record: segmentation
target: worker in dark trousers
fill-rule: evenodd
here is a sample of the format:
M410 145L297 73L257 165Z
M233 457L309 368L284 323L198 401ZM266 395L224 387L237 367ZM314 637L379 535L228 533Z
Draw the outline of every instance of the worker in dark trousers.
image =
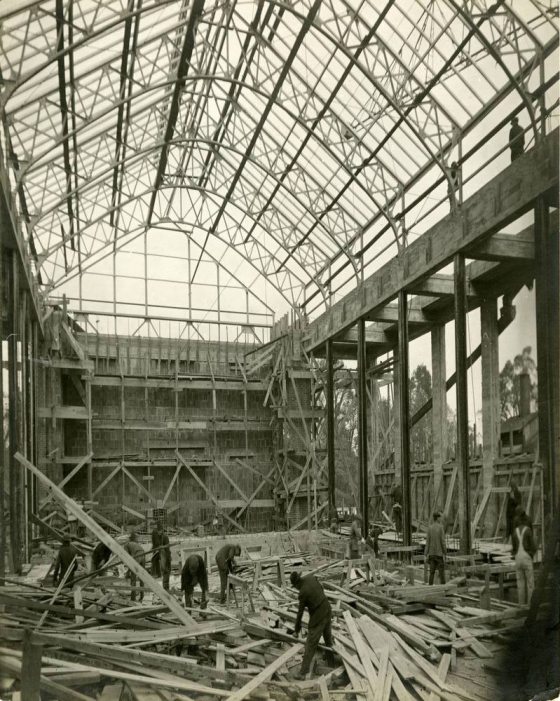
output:
M361 525L362 521L360 516L356 515L353 520L351 525L349 547L349 559L358 559L360 556L360 545L365 542L362 536L361 529Z
M376 558L379 557L380 550L379 545L379 537L383 532L382 528L378 526L373 526L370 530L366 543L369 548L372 549Z
M73 586L74 574L77 568L77 559L79 555L78 551L71 543L70 538L65 537L59 550L55 561L53 577L53 582L55 586L61 581L69 568L71 568L67 578L65 586Z
M228 574L234 572L234 567L235 563L234 558L241 554L241 547L237 544L226 544L216 553L216 563L218 567L220 578L220 603L223 604L226 602L226 593ZM233 590L233 587L230 583L230 586Z
M392 515L397 533L400 534L402 530L402 502L403 496L401 484L394 483L391 492L392 502Z
M166 533L162 531L160 537L160 566L162 578L162 585L165 590L169 592L169 584L171 569L171 551L169 538Z
M426 536L425 554L430 567L429 574L429 583L431 586L434 582L434 576L437 569L439 578L441 584L445 584L445 559L446 551L444 530L441 521L441 512L434 512L433 517L433 521L428 528Z
M160 521L156 525L152 531L151 536L151 548L152 552L151 565L151 573L154 578L159 578L161 575L161 556L159 548L162 543L163 527Z
M108 561L111 557L112 553L111 549L103 543L99 542L95 547L92 553L91 562L91 573L95 572L103 567Z
M524 143L525 137L523 128L519 125L517 116L511 120L511 126L509 134L509 143L511 154L511 160L512 162L521 156L524 151Z
M137 542L137 536L135 532L131 532L129 541L124 546L125 551L142 567L145 568L145 551L141 544ZM131 600L136 602L136 588L137 580L140 588L139 597L139 602L142 602L144 595L144 584L130 568L127 575L130 579L131 585Z
M202 596L200 608L204 609L207 607L208 583L208 576L206 566L203 558L197 554L192 554L186 560L183 566L181 576L181 589L184 593L185 605L188 608L192 608L192 597L195 585L200 585Z
M447 191L451 213L455 212L460 205L459 199L460 187L460 182L461 172L458 163L454 160L448 170L448 186Z
M318 579L312 574L303 576L298 572L291 572L290 579L292 586L299 590L299 606L294 631L295 636L299 635L301 628L303 612L307 608L309 613L308 630L304 654L300 671L295 677L302 680L309 672L312 660L316 652L321 636L328 647L332 647L333 642L331 628L332 611L331 606ZM330 649L326 654L327 664L334 667L334 656Z
M506 542L512 537L514 530L514 524L517 508L521 506L522 499L520 491L516 483L515 482L511 482L506 504Z

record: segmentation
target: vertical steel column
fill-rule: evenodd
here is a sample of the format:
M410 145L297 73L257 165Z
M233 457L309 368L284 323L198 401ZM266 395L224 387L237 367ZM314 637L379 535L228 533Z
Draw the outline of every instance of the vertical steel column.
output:
M401 470L403 543L406 547L412 544L411 528L411 499L410 452L410 427L409 404L409 369L408 302L406 290L400 290L398 296L398 333L399 393Z
M13 455L19 450L18 417L18 345L19 285L16 252L12 250L9 255L8 276L8 305L10 317L10 333L8 339L8 377L9 381L8 400L9 430L9 482L10 504L10 546L12 571L18 575L21 571L21 469Z
M544 197L539 197L535 204L536 309L538 392L539 434L539 452L543 467L543 490L545 519L559 512L560 469L556 448L560 430L558 404L560 400L558 369L559 299L559 242L558 235L550 235L548 205Z
M329 522L332 520L336 512L336 489L335 466L334 416L334 381L333 354L332 339L328 339L326 343L326 375L325 396L326 410L327 432L327 462Z
M366 538L369 528L368 471L367 456L367 403L366 380L366 350L365 327L365 319L358 320L357 329L357 370L358 402L358 452L359 474L359 490L360 508L362 519L362 535Z
M5 303L4 266L4 249L2 243L2 226L0 226L0 396L2 399L2 403L0 411L0 423L2 435L2 441L0 445L0 564L0 578L3 578L5 574L5 556L7 543L6 530L7 526L5 516L6 511L4 495L4 490L7 483L6 476L7 465L4 436L4 412L3 363L4 315L6 307Z
M471 553L470 492L468 442L468 398L467 375L467 340L466 317L467 311L465 261L464 254L455 254L454 263L454 293L456 376L457 430L457 452L456 457L458 473L460 549L462 554Z

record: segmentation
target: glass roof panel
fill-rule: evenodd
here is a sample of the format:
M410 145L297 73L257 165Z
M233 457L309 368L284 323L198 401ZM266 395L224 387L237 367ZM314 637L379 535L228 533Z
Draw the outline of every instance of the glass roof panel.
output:
M256 289L252 305L269 294L281 313L290 308L313 315L348 288L445 213L446 171L450 162L482 148L486 132L520 107L529 144L534 140L543 104L548 129L556 124L554 96L530 97L554 88L558 43L557 8L550 0L520 2L393 0L295 0L288 4L263 1L222 3L211 0L64 0L59 3L41 0L0 5L0 49L6 169L45 290L56 295L67 289L95 306L97 279L122 278L122 284L106 285L98 303L125 309L144 279L150 308L173 309L173 300L190 280L201 309L205 279L217 265L223 270L219 284L235 267L240 289ZM143 257L157 256L156 245L168 249L173 240L178 262L162 258L144 266ZM214 310L222 296L218 291L210 303ZM466 173L466 192L474 186Z

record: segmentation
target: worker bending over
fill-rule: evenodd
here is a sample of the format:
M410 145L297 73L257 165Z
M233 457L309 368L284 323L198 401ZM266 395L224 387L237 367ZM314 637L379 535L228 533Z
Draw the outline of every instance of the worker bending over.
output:
M195 585L199 584L202 592L202 596L200 608L205 609L207 605L208 583L208 576L206 566L203 558L197 554L192 554L186 560L182 569L181 578L181 590L184 591L185 605L188 608L192 608L192 597Z
M92 553L91 562L91 573L95 572L103 567L107 563L110 558L112 554L111 550L108 546L101 542L99 542L95 547Z
M216 563L218 567L220 578L220 603L223 604L226 602L226 590L228 582L228 574L234 572L235 560L233 559L241 554L241 547L237 544L226 544L216 553ZM233 590L233 586L230 582L230 586Z
M431 586L434 582L434 576L437 569L441 585L445 583L445 572L444 568L446 551L444 530L440 520L441 516L441 512L434 512L433 517L433 521L428 528L426 536L425 554L430 567L429 576L429 583Z
M78 551L71 543L70 537L65 537L59 550L54 565L53 582L55 586L63 579L67 571L70 569L66 582L66 586L72 586L75 572L77 568L77 559L79 555Z
M131 532L129 541L124 545L124 549L141 567L145 568L145 551L141 544L137 542L137 536L135 532ZM136 585L138 580L140 590L139 595L139 602L142 602L144 595L144 583L130 568L126 576L130 578L131 586L131 600L136 601Z
M294 632L296 636L300 634L303 613L306 608L309 612L308 632L304 654L300 671L295 678L304 679L308 672L322 635L326 645L330 648L333 642L331 628L332 610L329 602L319 581L313 574L302 576L299 572L293 571L290 576L291 585L299 591L299 605ZM334 667L334 655L329 649L326 653L327 664Z

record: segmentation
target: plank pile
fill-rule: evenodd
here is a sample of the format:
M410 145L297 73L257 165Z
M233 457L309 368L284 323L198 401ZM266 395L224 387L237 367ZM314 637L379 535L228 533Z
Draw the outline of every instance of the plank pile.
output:
M393 572L377 567L374 580L368 583L359 566L352 570L352 580L340 586L348 571L347 561L330 561L309 555L285 557L285 567L303 566L303 571L316 571L333 606L333 635L337 666L332 670L317 656L310 680L294 681L293 674L299 667L304 642L289 635L297 614L297 592L278 583L277 560L246 561L238 573L252 589L257 611L253 613L233 606L227 609L212 602L207 610L190 609L191 625L178 618L150 592L142 604L131 604L126 580L108 576L85 580L72 591L62 590L54 599L55 589L22 583L0 586L1 670L5 678L5 697L9 699L9 680L19 680L22 692L26 671L35 659L37 688L57 698L81 700L97 697L107 701L147 701L179 699L318 699L341 698L392 701L473 701L491 697L466 689L448 677L458 655L471 654L482 661L494 656L487 643L521 624L522 608L493 601L493 610L479 609L476 598L461 591L461 581L433 587L411 582ZM217 591L217 576L211 575L211 590Z
M492 657L502 637L522 624L523 608L486 598L490 609L478 606L478 598L464 590L465 577L432 588L415 582L415 569L391 570L388 562L330 560L310 552L260 560L245 552L237 574L238 587L251 592L251 610L235 601L225 608L216 604L217 576L213 573L210 580L211 600L207 610L183 608L177 577L172 577L170 593L129 557L120 545L82 510L53 491L97 539L104 541L126 568L134 568L147 589L143 603L130 603L131 584L115 576L84 577L73 590L40 586L29 581L7 582L0 588L0 672L3 699L36 701L41 694L64 701L87 701L94 698L109 701L170 701L177 699L203 701L220 698L238 701L245 699L355 699L373 701L475 701L498 698L489 682L459 683L454 675L461 663L457 656L486 662ZM295 567L317 574L333 607L332 626L336 666L330 669L317 654L310 680L295 681L303 650L302 641L291 635L297 612L297 593L286 584L286 571Z

